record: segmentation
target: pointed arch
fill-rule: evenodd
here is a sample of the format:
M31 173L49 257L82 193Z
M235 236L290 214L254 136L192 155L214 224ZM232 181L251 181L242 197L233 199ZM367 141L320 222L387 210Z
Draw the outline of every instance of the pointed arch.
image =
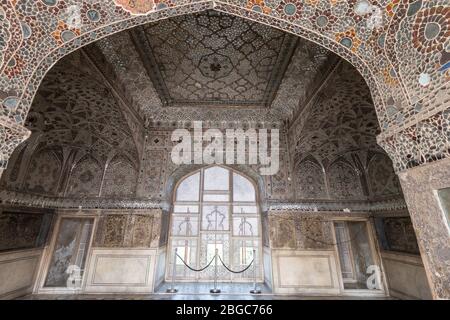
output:
M168 175L167 180L165 187L165 194L169 195L169 196L172 201L176 187L180 182L180 181L192 174L204 168L211 167L207 165L201 165L191 164L189 165L182 165L178 166L175 170ZM235 165L231 166L221 165L216 165L233 171L247 178L254 184L259 196L259 200L261 204L265 200L266 190L266 186L265 181L261 175L254 169L247 165Z
M38 149L34 152L31 158L24 181L24 189L30 192L44 194L54 195L57 191L62 171L62 148L55 147L51 148Z
M72 169L68 181L66 191L66 196L71 196L78 197L80 196L95 197L99 196L103 172L103 168L99 162L93 157L89 155L86 155L77 162Z
M330 197L337 199L360 199L363 197L363 193L360 179L356 170L353 166L346 161L342 159L338 159L328 167L327 173L327 177L329 182Z
M108 197L131 197L135 195L137 183L138 173L134 163L129 158L124 155L118 154L107 164L102 184L101 196Z
M322 166L315 158L311 156L307 156L303 161L296 165L295 170L295 185L296 199L322 199L327 198L327 193L325 181L325 176L324 171Z
M255 261L259 279L262 277L261 257L262 253L262 232L260 212L257 202L258 196L255 182L236 171L226 166L213 165L203 167L188 173L178 181L174 190L169 243L169 262L166 274L170 277L174 266L177 271L176 276L183 280L209 281L213 275L211 268L199 273L193 272L186 268L179 262L173 265L173 253L175 248L182 259L194 268L199 268L208 264L217 251L224 263L235 270L243 269L253 260L253 252L257 253ZM222 280L247 281L252 277L252 273L232 274L224 269L219 273Z

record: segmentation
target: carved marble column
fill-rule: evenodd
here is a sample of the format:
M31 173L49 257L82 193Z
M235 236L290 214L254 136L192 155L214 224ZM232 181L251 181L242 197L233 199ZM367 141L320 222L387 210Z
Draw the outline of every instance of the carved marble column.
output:
M450 188L450 159L444 159L400 172L399 175L405 198L415 230L422 258L425 268L432 293L434 299L450 299L450 230L448 213L444 212L444 207L438 195L438 190L445 188Z
M3 172L6 168L10 157L15 148L29 137L31 133L28 129L8 118L4 116L0 116L0 179Z

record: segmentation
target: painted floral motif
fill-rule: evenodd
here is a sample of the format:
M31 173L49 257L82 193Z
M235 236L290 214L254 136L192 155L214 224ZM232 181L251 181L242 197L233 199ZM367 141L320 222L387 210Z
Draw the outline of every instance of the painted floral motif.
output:
M12 79L13 78L21 73L25 65L25 64L24 60L19 56L21 55L16 55L11 58L6 65L4 71L8 78Z
M324 32L332 30L333 27L338 19L335 15L332 14L331 9L321 10L317 9L319 10L316 10L314 15L312 18L313 21L319 30L324 31Z
M155 5L155 3L151 0L115 0L116 5L120 6L121 7L128 12L135 15L139 15L146 14L153 10Z
M388 84L392 86L398 85L398 80L394 70L391 68L388 67L383 70L383 75L386 82Z
M267 6L265 1L263 0L249 0L247 3L247 8L252 10L256 12L263 13L269 14L272 10L269 6Z
M336 41L337 41L342 45L354 52L356 52L361 44L361 40L357 37L356 32L354 28L350 28L350 29L344 32L338 33L336 35Z
M77 28L71 28L69 25L62 21L59 21L58 24L57 28L52 34L56 41L60 44L62 44L71 40L80 35L81 31Z
M390 2L389 3L386 7L386 11L388 14L388 15L392 17L394 15L398 5L400 2L400 0L394 0Z
M442 51L450 36L450 7L439 6L425 9L418 12L415 20L413 32L413 43L415 48L422 53L429 53L433 51Z

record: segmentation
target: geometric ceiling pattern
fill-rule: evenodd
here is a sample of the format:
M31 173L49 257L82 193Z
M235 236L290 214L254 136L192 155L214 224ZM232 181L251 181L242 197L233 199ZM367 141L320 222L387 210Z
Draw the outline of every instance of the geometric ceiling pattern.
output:
M258 23L215 11L206 11L201 13L176 17L135 28L131 31L136 47L156 90L165 106L186 106L193 105L216 106L246 106L269 107L276 93L298 41L298 37Z
M109 36L90 45L97 48L95 60L105 62L100 70L110 69L115 75L113 81L123 89L125 95L130 98L133 107L148 126L179 126L190 125L192 121L204 121L204 126L220 126L224 123L253 123L268 127L281 125L300 110L328 74L330 68L339 58L328 50L314 43L239 17L208 12L175 17L155 23L151 23ZM213 59L207 64L203 58L215 52L230 59ZM236 34L237 26L241 26L248 32Z

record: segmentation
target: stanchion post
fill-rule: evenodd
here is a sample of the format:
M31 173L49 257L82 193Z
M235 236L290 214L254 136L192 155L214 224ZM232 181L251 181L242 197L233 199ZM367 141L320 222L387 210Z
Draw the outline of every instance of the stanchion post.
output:
M176 268L177 250L179 248L175 248L174 253L173 262L172 279L171 284L171 288L169 288L165 291L168 293L177 293L178 291L179 290L175 288L175 284L176 272Z
M217 271L218 263L217 265L218 250L216 247L215 251L215 255L214 259L215 259L214 278L214 288L210 290L210 293L220 293L221 291L221 290L217 288L217 275L218 277Z
M253 279L254 277L253 285L253 289L249 291L251 292L249 293L256 294L260 294L261 292L262 291L258 288L257 287L257 282L256 265L256 251L257 250L253 249Z

